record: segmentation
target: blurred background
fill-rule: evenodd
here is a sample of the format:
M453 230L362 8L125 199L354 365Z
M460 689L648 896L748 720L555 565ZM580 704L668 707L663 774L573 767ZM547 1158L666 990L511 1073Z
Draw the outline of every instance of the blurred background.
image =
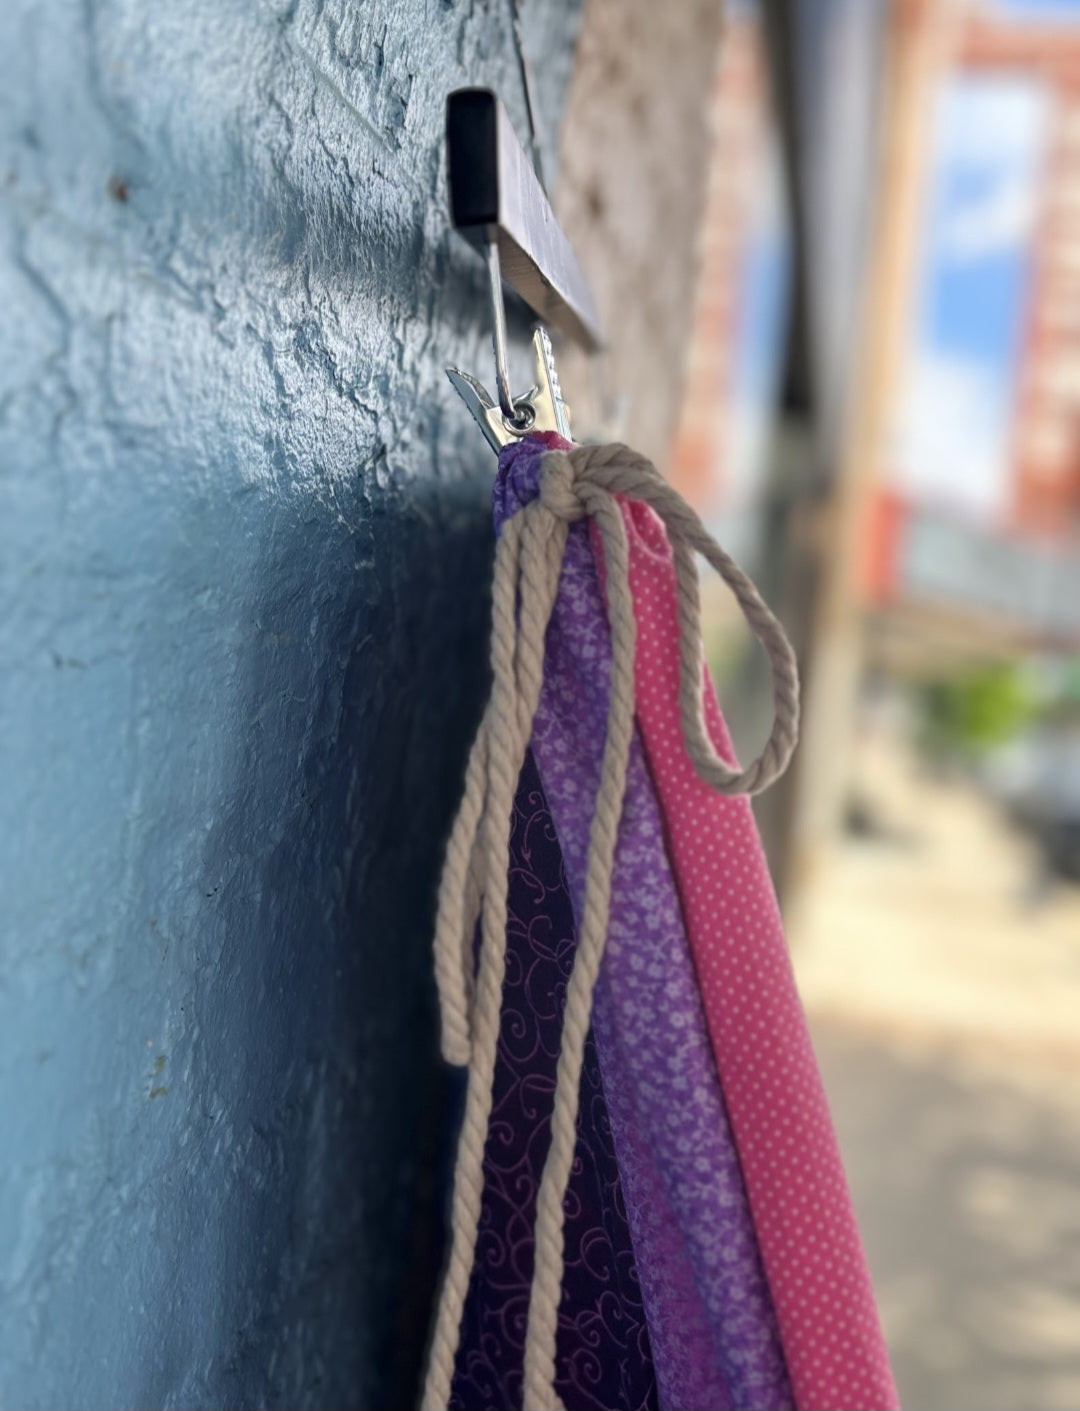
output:
M795 771L758 806L851 1178L903 1398L909 1408L1075 1408L1080 1406L1080 4L979 0L819 0L797 5L727 2L712 98L712 134L689 365L669 461L670 475L778 604L802 660L808 714ZM768 677L719 588L710 599L710 653L722 700L748 753L769 720Z

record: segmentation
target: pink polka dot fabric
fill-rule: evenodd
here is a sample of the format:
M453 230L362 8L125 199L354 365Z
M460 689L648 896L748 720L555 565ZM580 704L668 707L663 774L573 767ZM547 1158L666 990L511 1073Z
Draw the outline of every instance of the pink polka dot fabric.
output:
M630 542L630 574L638 628L636 683L638 722L660 804L709 1030L776 1312L797 1408L801 1411L893 1411L898 1401L836 1139L793 976L774 893L748 799L722 797L698 778L684 748L677 703L678 653L674 567L664 528L652 510L639 502L622 504ZM708 729L718 753L733 761L733 751L710 681L704 696ZM603 572L599 533L591 525L594 553Z

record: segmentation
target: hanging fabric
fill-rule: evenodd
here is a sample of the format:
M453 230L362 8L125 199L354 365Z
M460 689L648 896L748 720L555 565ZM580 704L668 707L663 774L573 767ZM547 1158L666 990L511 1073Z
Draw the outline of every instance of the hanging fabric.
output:
M795 984L772 884L748 798L727 796L702 779L681 744L684 725L679 708L680 668L676 559L660 519L642 502L621 502L628 543L629 576L639 634L634 671L637 718L663 818L720 1077L726 1096L798 1407L892 1407L897 1397L835 1135ZM706 730L718 755L734 768L734 753L708 673L703 674ZM594 530L592 544L601 565L604 545Z
M497 544L492 636L493 694L471 755L465 796L451 840L440 905L436 955L447 1057L469 1063L469 1088L454 1192L453 1243L433 1340L424 1406L446 1406L456 1369L472 1352L459 1341L490 1164L485 1165L506 963L508 874L512 873L511 801L531 742L563 855L579 934L567 986L561 1043L536 1210L530 1294L521 1344L522 1405L535 1411L570 1404L572 1336L564 1275L569 1259L564 1209L574 1210L574 1155L583 1138L579 1091L592 1022L601 1084L661 1406L843 1407L848 1387L873 1388L867 1407L896 1405L841 1173L825 1162L832 1131L788 1166L789 1202L822 1216L844 1243L834 1252L815 1244L786 1264L777 1235L779 1178L746 1165L768 1140L769 1115L727 1119L732 1102L747 1106L738 1053L757 1053L749 1030L762 1019L743 1010L719 1041L716 1009L705 1003L711 920L687 909L695 871L692 853L675 853L673 828L698 804L657 792L667 754L679 754L711 799L762 788L783 768L793 743L798 691L789 650L777 625L748 582L649 465L622 447L570 449L556 438L533 436L503 450L496 490ZM737 768L704 696L694 550L705 552L732 587L773 661L777 714L766 750L745 772ZM637 738L638 696L663 667L663 693L677 733ZM797 1103L814 1093L799 1064L806 1033L798 1011L794 1036L784 1040ZM656 516L639 532L643 501L658 507L678 547L673 558ZM606 620L585 524L587 512L607 585ZM644 556L668 575L638 601ZM771 1027L785 1033L794 1021L778 981L770 993L781 1002ZM840 1313L822 1317L821 1282L841 1289ZM739 963L752 971L756 924L750 910ZM843 1357L814 1346L837 1336L844 1327ZM724 854L701 826L693 846ZM480 915L480 961L474 972L472 932ZM650 615L662 602L674 617L660 628ZM617 1366L618 1351L597 1347L597 1359ZM817 1284L797 1290L811 1260ZM759 887L752 906L776 905ZM610 1404L630 1405L623 1387ZM654 651L659 632L670 655Z
M791 1404L784 1364L714 1062L657 807L636 729L630 742L626 789L613 866L606 946L594 996L593 1020L650 1329L661 1401L667 1405L781 1410ZM581 917L585 902L589 821L600 781L611 671L611 638L584 519L570 525L555 605L547 632L543 682L531 739L566 862L576 914ZM538 495L545 441L532 437L504 455L494 489L497 528Z

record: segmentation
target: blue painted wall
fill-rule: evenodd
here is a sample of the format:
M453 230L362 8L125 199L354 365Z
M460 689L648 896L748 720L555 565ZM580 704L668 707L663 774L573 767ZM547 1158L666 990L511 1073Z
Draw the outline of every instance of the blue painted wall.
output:
M447 231L441 137L445 91L463 82L495 82L524 123L508 7L401 0L5 0L0 20L0 1404L8 1406L405 1406L412 1395L438 1254L435 1169L446 1122L435 1044L428 948L435 870L482 687L491 456L443 380L447 360L489 372L480 263ZM573 40L575 0L526 9L549 147Z

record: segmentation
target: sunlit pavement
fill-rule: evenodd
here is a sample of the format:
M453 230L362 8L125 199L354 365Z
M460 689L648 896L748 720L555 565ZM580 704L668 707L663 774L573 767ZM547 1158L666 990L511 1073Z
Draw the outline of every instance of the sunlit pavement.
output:
M1080 889L1060 887L1036 900L1037 861L1031 849L968 784L928 780L885 735L860 745L858 778L877 829L837 846L788 914L789 935L864 1233L906 1411L1078 1411L1080 1407Z

